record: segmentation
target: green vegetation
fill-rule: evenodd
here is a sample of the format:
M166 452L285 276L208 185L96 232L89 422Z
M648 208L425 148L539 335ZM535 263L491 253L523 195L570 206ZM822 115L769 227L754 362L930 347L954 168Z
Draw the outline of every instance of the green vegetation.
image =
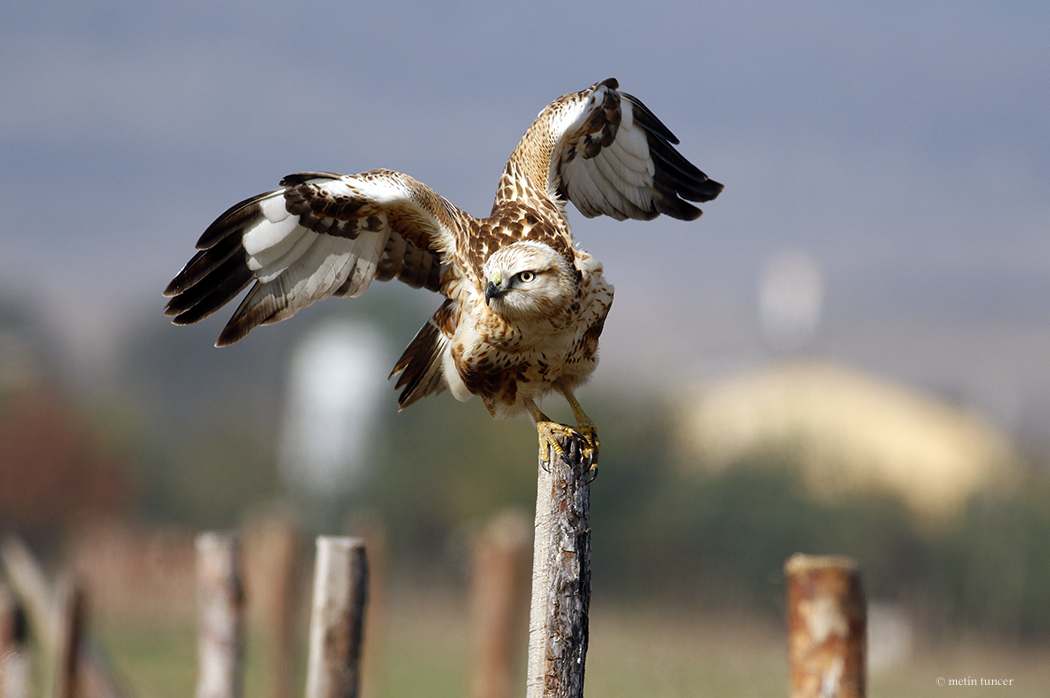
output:
M901 500L873 491L832 500L816 496L805 486L791 452L756 452L716 473L687 461L675 450L675 410L654 395L587 389L579 396L602 430L602 458L592 493L594 615L588 673L588 691L602 696L705 695L784 695L782 563L795 552L849 555L859 560L869 598L905 608L925 644L952 647L959 637L982 636L986 645L1050 642L1050 459L1036 457L1019 479L976 496L955 520L935 530L917 524ZM118 381L88 406L49 385L43 402L0 394L0 477L20 477L0 511L0 527L25 533L43 550L57 551L60 537L87 509L139 519L149 525L178 523L192 530L236 526L256 503L285 498L275 453L288 355L310 324L341 313L339 307L305 311L294 327L280 325L253 333L252 341L219 352L210 347L219 325L173 329L160 319L154 331L131 343ZM325 510L314 502L293 502L309 534L344 530L347 521L366 515L382 522L387 532L392 584L403 591L390 597L376 684L380 695L464 695L468 654L463 607L470 534L508 506L531 513L535 499L535 433L527 421L494 422L477 399L460 405L445 393L398 414L393 388L379 405L374 458L365 480L353 494ZM182 696L191 690L195 671L192 619L97 619L96 628L136 695ZM367 317L391 337L390 365L431 310L385 293L354 303L354 318ZM929 696L935 678L954 670L971 675L983 667L923 653L903 673L872 677L873 695ZM1031 680L1010 695L1041 695L1048 679L1022 662L1013 675ZM249 696L263 683L261 651L253 640L248 646ZM70 496L30 501L24 482ZM565 406L553 398L547 406L556 418L569 419ZM416 596L425 582L430 597Z
M587 693L611 698L720 697L778 698L786 694L787 674L786 650L781 626L746 615L704 614L694 608L595 602L591 616L591 636L586 675ZM382 645L365 659L364 693L374 696L426 696L430 698L466 696L470 665L463 592L445 594L402 587L388 599ZM1043 697L1050 675L1044 648L1019 649L982 644L952 642L942 650L919 649L904 665L871 673L868 695L898 698L925 698L935 694L937 676L995 676L1015 679L1009 695L1019 698ZM104 645L132 695L177 698L192 694L195 677L195 646L191 624L154 622L148 626L108 625L99 618ZM267 695L267 679L257 640L249 638L245 695ZM524 686L524 649L517 684ZM301 674L293 685L293 696L303 686Z
M672 413L664 404L647 396L584 392L582 397L601 429L603 447L599 475L592 489L593 565L596 598L676 600L713 609L750 608L777 619L783 611L783 561L795 552L850 555L860 562L869 598L903 604L924 629L945 635L971 630L1017 639L1050 639L1050 487L1046 469L1032 465L1019 480L977 495L956 519L933 531L917 524L903 504L893 496L872 491L830 501L807 490L790 453L759 452L714 474L674 453ZM255 397L245 376L259 364L280 365L280 351L262 341L260 364L240 358L206 379L213 385L189 385L194 362L160 353L159 361L186 365L166 380L170 400L135 409L133 401L76 415L71 443L91 444L100 474L96 485L84 484L89 472L70 485L60 476L75 447L54 456L57 439L18 442L31 433L15 399L5 401L0 432L6 450L37 469L21 469L37 489L50 481L63 488L69 512L49 505L48 520L58 527L78 520L76 497L91 494L97 503L120 502L125 512L159 523L177 522L198 529L236 526L252 504L282 496L273 444L280 414L272 402ZM306 501L297 505L310 533L340 530L347 521L367 514L386 526L394 573L416 578L422 571L462 584L470 532L508 506L531 513L535 495L535 435L526 421L493 422L478 400L460 404L444 393L397 414L394 397L382 404L375 460L362 487L328 511ZM8 526L39 525L43 505L28 501L19 485L8 490L21 493L5 511ZM44 410L46 431L54 437L64 410ZM36 541L45 540L46 530L31 529ZM114 473L131 474L122 486ZM46 463L50 480L39 480Z

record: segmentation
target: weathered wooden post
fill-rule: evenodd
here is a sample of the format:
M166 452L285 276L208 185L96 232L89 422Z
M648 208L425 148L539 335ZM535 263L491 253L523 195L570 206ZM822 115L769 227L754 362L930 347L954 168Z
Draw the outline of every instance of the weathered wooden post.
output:
M368 570L365 545L361 539L322 536L317 539L317 546L308 656L306 698L355 698L359 695L361 655L368 582Z
M561 442L568 459L551 458L551 464L545 464L541 452L538 482L527 676L527 698L582 698L585 660L588 643L588 618L590 595L590 543L589 506L591 471L576 439Z
M240 548L236 534L208 532L197 535L198 651L199 672L195 698L239 698L242 692L243 623L244 597L240 557Z
M494 518L474 540L471 582L471 622L472 656L470 698L508 698L515 693L512 682L515 633L523 619L525 584L526 559L529 533L527 518L518 511L507 511Z
M385 625L386 596L388 587L388 536L385 524L374 514L366 512L356 516L347 526L347 535L352 538L358 538L367 542L368 587L367 592L367 631L363 637L360 695L364 698L374 698L385 695L382 672Z
M52 679L52 698L74 698L79 694L78 655L83 632L84 599L83 592L71 576L63 579L57 586L58 591L55 638L53 650Z
M31 674L27 638L27 625L24 611L9 588L0 583L0 698L27 698L34 693L31 686Z
M787 613L790 674L790 698L864 698L866 689L866 607L860 574L855 562L847 558L795 554L786 563L788 609Z
M300 536L291 516L280 510L271 508L252 515L244 524L244 544L246 577L251 596L249 607L252 627L257 628L262 641L267 670L265 684L259 694L265 698L287 698L292 692L292 677L294 609L301 552Z
M37 632L42 644L48 647L56 646L62 611L54 604L55 596L53 586L30 551L19 539L12 536L5 536L0 541L0 560L7 578L23 606L30 626ZM94 698L121 698L124 694L93 638L85 633L76 646L78 686L82 687L85 695Z

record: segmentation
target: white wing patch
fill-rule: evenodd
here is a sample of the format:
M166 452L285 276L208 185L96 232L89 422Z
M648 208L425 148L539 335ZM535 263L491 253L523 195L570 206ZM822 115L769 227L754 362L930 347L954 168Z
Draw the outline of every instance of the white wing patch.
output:
M362 231L353 239L316 233L298 225L298 216L292 216L276 225L263 223L245 235L245 248L249 255L248 266L254 273L261 287L259 292L271 292L279 288L289 311L284 317L313 302L329 297L337 292L356 297L365 291L375 276L379 260L390 234L388 229L377 231ZM260 241L272 241L271 247L258 249L249 240L256 244ZM290 221L291 227L282 238L277 236L278 229L286 229ZM264 288L279 280L279 284L273 288Z
M236 342L258 324L269 324L288 318L307 305L334 295L357 296L364 292L375 278L397 278L413 286L439 290L442 251L453 248L451 228L441 217L450 215L448 205L436 193L407 176L389 171L374 171L357 175L302 174L286 177L280 189L251 198L233 207L208 228L198 244L200 251L164 291L172 298L165 311L180 325L205 318L254 282L218 340L220 345Z
M615 80L606 80L581 93L569 95L552 105L546 117L557 140L549 172L548 188L571 201L587 218L605 214L618 220L631 219L648 220L662 214L685 220L696 219L702 212L689 202L710 201L723 189L684 158L674 147L679 141L641 102L627 94L618 92Z
M620 100L620 121L615 138L610 145L603 148L593 157L589 158L578 152L570 159L563 161L561 177L569 198L585 216L592 217L605 214L620 220L628 218L645 218L652 207L652 190L655 165L651 157L645 131L634 123L632 105L626 100Z
M267 283L286 271L293 264L303 256L317 241L320 236L297 225L297 219L295 223L286 233L285 237L277 239L273 245L267 248L258 249L254 253L246 249L248 256L247 265L261 283Z
M342 293L347 296L356 297L363 293L375 277L379 259L387 243L388 233L366 231L359 234L354 251L356 261L349 276L349 283Z

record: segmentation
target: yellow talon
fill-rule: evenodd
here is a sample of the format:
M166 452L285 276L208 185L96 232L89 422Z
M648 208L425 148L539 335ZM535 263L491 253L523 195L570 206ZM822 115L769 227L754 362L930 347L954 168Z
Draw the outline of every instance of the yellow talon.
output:
M591 479L597 476L598 457L600 446L596 428L593 423L589 422L588 423L579 425L576 430L583 438L587 445L583 447L583 454L590 464Z
M600 446L595 425L582 410L571 393L567 391L566 395L580 424L575 428L552 421L530 401L526 404L535 421L537 428L541 458L548 468L555 456L567 463L571 462L569 455L559 439L576 442L583 462L588 463L592 478L596 475L598 454Z
M592 472L596 470L599 445L594 425L582 426L578 429L547 420L537 422L540 451L544 462L548 467L552 462L553 458L557 457L568 463L572 461L566 447L562 445L562 440L571 440L577 442L582 462L589 463L589 468Z

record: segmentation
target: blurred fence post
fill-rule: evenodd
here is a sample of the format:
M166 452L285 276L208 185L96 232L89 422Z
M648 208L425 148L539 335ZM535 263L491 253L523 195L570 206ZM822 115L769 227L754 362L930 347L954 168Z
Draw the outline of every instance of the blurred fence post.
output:
M28 548L17 538L8 535L0 541L0 556L7 579L24 606L28 622L45 647L54 647L58 641L59 618L62 612L54 604L55 597L53 587ZM124 694L97 645L90 636L85 636L76 646L78 683L88 698L121 698Z
M367 631L363 636L360 694L363 698L374 698L385 695L382 671L385 624L386 595L388 584L388 536L386 527L378 516L366 512L355 517L347 526L348 536L366 541L368 582L367 595Z
M317 538L317 548L307 667L306 698L355 698L359 695L361 654L365 608L367 601L368 571L365 544L361 539L322 536Z
M471 592L472 665L470 698L508 698L515 693L512 682L513 671L512 666L515 635L523 604L518 604L525 599L524 573L529 531L527 518L517 511L508 511L494 518L474 541L472 567Z
M8 587L0 583L0 698L28 698L31 694L31 673L27 643L27 627L25 613Z
M291 515L279 508L270 507L252 515L244 523L244 541L245 575L251 596L249 607L250 622L258 631L264 646L264 660L267 670L261 695L270 698L285 698L292 694L292 675L294 614L299 578L298 574L301 551L300 535Z
M57 584L57 602L56 629L54 637L53 651L51 695L55 698L74 698L80 694L78 687L78 652L82 636L84 617L84 604L83 591L70 575Z
M242 691L243 619L244 597L240 558L240 548L236 534L228 533L205 532L196 537L198 612L198 679L195 698L239 698Z
M585 662L588 643L588 618L590 595L590 547L589 502L591 473L576 440L571 439L561 442L567 453L567 460L555 457L546 465L541 451L538 479L527 673L527 698L582 698Z
M786 562L788 609L787 614L790 675L790 698L822 698L829 695L838 698L864 698L866 689L866 608L859 570L851 559L839 557L811 556L796 554Z

